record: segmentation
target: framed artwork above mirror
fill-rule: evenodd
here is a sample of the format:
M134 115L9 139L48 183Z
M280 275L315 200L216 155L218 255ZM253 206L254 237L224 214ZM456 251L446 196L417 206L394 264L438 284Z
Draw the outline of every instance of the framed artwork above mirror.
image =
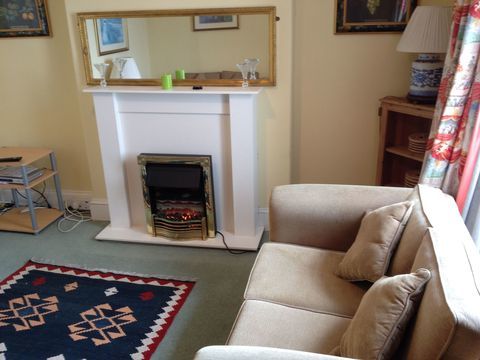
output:
M165 74L173 74L173 85L232 86L242 86L242 76L236 65L243 63L248 59L259 59L254 79L249 82L251 86L274 86L276 82L276 11L275 7L245 7L239 8L190 9L77 13L77 22L81 43L87 85L99 85L101 78L94 65L104 63L109 64L106 78L108 85L161 85L161 77ZM184 78L175 79L177 73L185 73Z

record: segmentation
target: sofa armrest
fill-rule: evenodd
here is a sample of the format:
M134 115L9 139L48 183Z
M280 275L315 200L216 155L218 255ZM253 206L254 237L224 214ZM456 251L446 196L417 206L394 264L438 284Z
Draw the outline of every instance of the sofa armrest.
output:
M306 352L290 350L255 346L208 346L199 350L193 360L249 360L253 359L258 360L331 360L346 359L348 358Z
M285 185L274 188L271 195L269 208L270 224L270 240L275 241L316 247L333 250L346 251L354 240L365 212L387 205L406 200L412 189L374 186L342 185L303 184L297 185Z

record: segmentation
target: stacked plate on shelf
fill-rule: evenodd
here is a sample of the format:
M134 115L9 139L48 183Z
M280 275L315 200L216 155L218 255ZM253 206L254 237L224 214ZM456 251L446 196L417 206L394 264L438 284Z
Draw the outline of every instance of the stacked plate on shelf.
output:
M408 170L410 171L406 171L404 178L404 183L405 187L415 187L418 183L420 175L420 171L418 170Z
M414 133L408 136L408 150L412 152L421 154L425 153L428 138L428 134L426 133Z

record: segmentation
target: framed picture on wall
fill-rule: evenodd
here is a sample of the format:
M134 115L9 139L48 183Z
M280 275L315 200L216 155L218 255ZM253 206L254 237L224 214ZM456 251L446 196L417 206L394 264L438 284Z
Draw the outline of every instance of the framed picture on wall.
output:
M50 36L51 34L49 23L47 7L47 0L0 0L0 37L21 37L44 36Z
M100 18L95 20L95 29L99 56L120 52L127 51L129 50L127 20L123 18Z
M373 33L402 32L405 28L416 5L416 0L336 0L335 34L352 33Z
M193 27L194 31L210 30L233 29L239 29L239 22L238 15L201 15L199 16L193 16Z

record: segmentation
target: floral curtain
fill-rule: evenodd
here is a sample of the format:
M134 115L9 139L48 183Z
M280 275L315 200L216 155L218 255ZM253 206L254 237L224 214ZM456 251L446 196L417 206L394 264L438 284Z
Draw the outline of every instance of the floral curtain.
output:
M480 92L480 71L479 67L480 47L480 0L456 0L451 31L451 36L433 120L423 167L419 183L427 184L439 188L456 197L462 177L471 142L473 130L479 116Z

